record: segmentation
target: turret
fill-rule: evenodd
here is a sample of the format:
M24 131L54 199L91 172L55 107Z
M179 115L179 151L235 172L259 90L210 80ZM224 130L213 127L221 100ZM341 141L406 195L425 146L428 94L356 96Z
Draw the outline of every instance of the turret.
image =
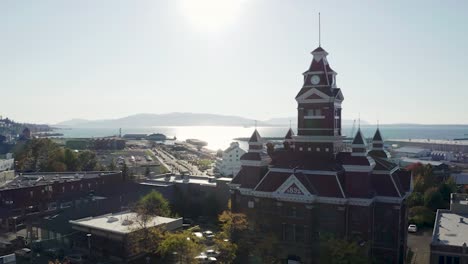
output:
M380 131L378 127L377 129L372 140L372 148L370 152L369 150L369 155L370 155L374 157L384 158L386 159L391 157L390 153L385 150L384 147L384 142Z
M364 138L360 129L358 129L358 131L355 136L352 142L352 156L366 156L367 152L367 144L365 138Z

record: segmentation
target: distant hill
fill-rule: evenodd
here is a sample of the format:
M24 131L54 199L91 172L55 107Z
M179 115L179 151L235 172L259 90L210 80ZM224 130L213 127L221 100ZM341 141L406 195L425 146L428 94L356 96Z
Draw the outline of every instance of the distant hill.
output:
M120 127L124 128L133 127L171 126L252 126L255 124L255 120L237 116L233 116L201 113L184 113L174 112L176 113L158 114L137 114L121 118L114 119L100 120L73 119L55 124L55 126L62 127L74 127L97 128L116 128ZM295 116L290 118L275 118L263 121L258 121L257 126L289 126L291 120L292 124L296 124L297 119ZM343 120L344 123L352 123L352 120Z

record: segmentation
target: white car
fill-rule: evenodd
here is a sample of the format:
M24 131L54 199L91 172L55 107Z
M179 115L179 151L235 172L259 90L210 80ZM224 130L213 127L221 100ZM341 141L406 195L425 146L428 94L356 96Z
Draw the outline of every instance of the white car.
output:
M207 250L205 251L205 255L209 257L218 257L220 253L221 252L218 252L212 249Z
M195 260L196 260L200 263L213 263L217 262L217 259L214 257L209 257L203 254L200 255L196 257L195 256Z
M417 226L413 224L410 224L408 227L408 232L415 233L417 232Z

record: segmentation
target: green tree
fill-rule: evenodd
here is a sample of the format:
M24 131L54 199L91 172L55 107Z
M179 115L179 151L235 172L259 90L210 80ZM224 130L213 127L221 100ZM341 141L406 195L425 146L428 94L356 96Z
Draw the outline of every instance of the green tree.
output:
M78 159L76 153L70 149L66 148L64 151L64 154L63 161L66 165L69 171L80 171Z
M113 171L117 170L117 166L116 166L114 158L113 160L112 158L111 162L107 167L107 168L109 171Z
M409 223L415 224L418 226L425 226L432 227L434 223L435 217L435 213L428 208L424 206L417 206L409 209Z
M139 215L146 217L151 217L158 216L169 217L171 214L169 203L162 195L162 194L153 190L141 198L137 203L135 207L135 212Z
M124 180L130 179L129 178L129 171L128 167L124 161L121 167L122 175Z
M428 208L434 211L435 211L440 208L444 208L444 202L442 194L439 191L437 187L432 187L427 190L424 194L424 205Z
M158 251L161 255L167 259L172 259L172 263L198 263L195 257L204 249L192 236L190 232L186 231L185 232L173 233L166 233L163 239L158 246Z
M455 193L457 188L456 185L456 184L452 178L451 177L439 186L439 192L440 192L442 196L444 201L449 204L451 192L452 193Z
M416 206L420 206L424 205L424 199L423 195L419 192L414 192L410 194L407 199L407 204L409 208L415 207Z

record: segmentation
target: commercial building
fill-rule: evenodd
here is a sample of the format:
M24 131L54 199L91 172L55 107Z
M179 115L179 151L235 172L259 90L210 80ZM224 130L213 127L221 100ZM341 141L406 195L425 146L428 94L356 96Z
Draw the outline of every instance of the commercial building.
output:
M147 232L147 229L156 228L160 228L165 231L174 231L182 228L183 218L170 218L157 216L150 219L143 225L142 222L135 213L126 211L112 214L108 214L94 217L90 217L69 221L73 229L80 232L73 235L72 238L76 247L87 250L90 245L92 248L91 256L102 256L112 260L122 261L125 263L140 257L145 253L137 249L140 247L133 245L140 240L135 239L139 232Z
M80 172L58 173L31 173L18 175L12 180L0 187L0 227L11 231L15 230L17 226L25 222L34 220L46 215L51 214L62 208L71 207L75 202L84 196L95 195L107 195L119 190L123 183L122 172L108 172L100 171L98 172Z
M443 209L439 209L436 216L430 250L431 253L430 258L430 264L468 264L468 194L459 194L451 193L450 210Z
M241 167L240 157L247 152L241 149L238 142L232 142L229 148L223 151L222 158L216 161L215 168L221 176L230 176L232 177L238 173Z
M336 72L331 69L327 59L328 54L323 48L319 47L312 52L313 58L310 67L303 75L304 85L296 96L298 116L297 136L290 128L284 139L284 148L271 150L268 154L264 152L264 141L256 129L249 140L249 151L241 157L242 168L230 184L231 191L232 211L246 213L250 225L260 237L269 234L275 236L279 241L279 249L271 254L277 254L285 261L294 261L302 263L318 263L325 234L354 241L365 249L369 259L373 259L378 263L404 263L406 258L407 244L407 208L404 202L412 190L411 173L401 169L389 160L389 155L384 149L384 141L378 128L372 140L372 147L368 148L367 143L359 128L349 148L343 142L342 128L341 124L343 95L336 82Z

